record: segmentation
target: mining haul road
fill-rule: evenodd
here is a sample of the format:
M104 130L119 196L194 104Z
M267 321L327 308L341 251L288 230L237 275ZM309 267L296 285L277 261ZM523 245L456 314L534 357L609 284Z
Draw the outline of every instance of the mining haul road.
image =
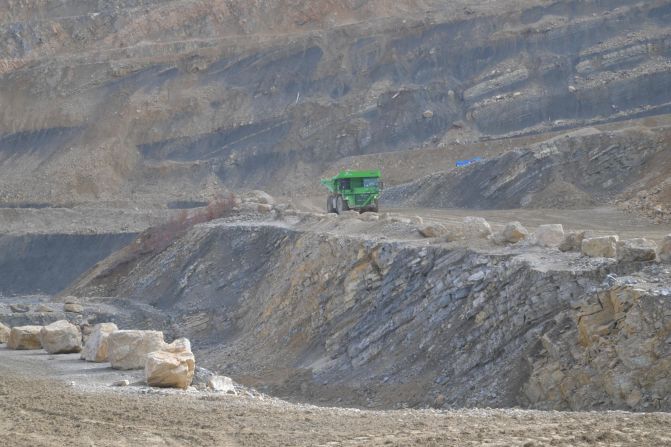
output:
M78 354L53 356L41 351L10 351L0 344L0 431L8 444L14 446L178 446L187 445L210 446L444 446L448 445L461 446L662 446L671 444L671 415L664 413L592 412L551 412L504 409L412 410L373 411L294 404L270 397L220 394L212 392L151 389L141 383L142 372L113 371L108 365L80 362ZM111 386L113 381L131 379L131 386L120 388Z

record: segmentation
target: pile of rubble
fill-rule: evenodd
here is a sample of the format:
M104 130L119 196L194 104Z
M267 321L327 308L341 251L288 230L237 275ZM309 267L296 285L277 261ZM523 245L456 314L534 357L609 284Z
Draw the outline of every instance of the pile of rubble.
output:
M89 362L109 363L114 370L131 370L144 369L147 385L154 387L187 389L192 383L196 371L195 360L189 339L179 338L170 343L165 343L163 332L148 330L121 330L113 323L102 323L95 325L89 335L83 334L80 327L65 320L60 320L45 326L30 325L10 328L0 322L0 343L6 343L9 350L36 350L43 349L50 354L68 354L81 352L81 359ZM206 382L208 388L215 391L235 392L232 381L228 377L209 375ZM129 385L126 381L115 385Z

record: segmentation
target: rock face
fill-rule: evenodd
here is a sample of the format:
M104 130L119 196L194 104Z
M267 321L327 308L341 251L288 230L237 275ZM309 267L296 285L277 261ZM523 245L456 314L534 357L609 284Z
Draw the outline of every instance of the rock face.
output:
M195 365L195 360L194 355L190 352L179 352L157 351L148 354L145 366L145 373L147 384L151 386L162 387L180 388L185 389L190 385L194 375Z
M12 328L10 334L7 344L7 349L20 350L36 350L42 348L40 337L42 326L21 326Z
M0 343L7 343L8 340L10 335L11 329L7 326L1 323L0 324Z
M81 358L87 361L94 362L105 362L109 361L109 345L108 338L110 334L118 330L117 324L112 323L103 323L95 325L82 351Z
M51 354L60 354L80 352L82 348L82 337L79 328L65 320L61 320L43 327L40 334L42 347Z
M502 232L502 237L505 242L516 243L528 237L529 233L527 229L518 221L507 223Z
M654 261L656 257L656 244L652 241L642 238L638 238L634 239L617 241L617 260L620 262Z
M667 235L658 245L658 257L661 262L671 263L671 235Z
M539 245L546 247L557 247L563 242L565 237L563 227L561 224L547 224L545 225L540 225L534 233L535 242Z
M108 343L109 358L112 368L125 370L140 369L145 367L147 356L149 353L161 350L165 345L162 332L158 331L121 330L110 333L107 339Z
M477 217L472 217L470 216L463 219L463 231L464 237L469 238L489 238L492 234L492 230L490 225L485 218Z
M556 325L539 337L546 353L533 364L533 371L525 388L526 396L535 407L550 409L568 409L601 407L637 410L654 410L671 406L671 383L668 372L671 368L671 347L668 342L669 325L661 325L659 315L671 314L671 302L667 297L659 296L658 285L637 287L617 285L611 289L585 296L572 311L565 313L562 318L557 319Z
M583 239L581 246L581 251L583 255L591 257L596 257L615 258L617 251L617 244L619 237L615 235L611 236L607 236Z

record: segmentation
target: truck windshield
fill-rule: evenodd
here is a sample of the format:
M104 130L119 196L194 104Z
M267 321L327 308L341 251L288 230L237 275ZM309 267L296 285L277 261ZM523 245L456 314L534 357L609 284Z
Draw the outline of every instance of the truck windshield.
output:
M366 188L375 188L379 186L379 178L366 178L364 179L363 180L363 187Z

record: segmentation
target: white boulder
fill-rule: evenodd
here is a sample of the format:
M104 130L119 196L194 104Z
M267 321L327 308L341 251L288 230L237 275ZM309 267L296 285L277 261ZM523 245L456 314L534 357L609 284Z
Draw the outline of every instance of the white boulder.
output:
M189 387L193 379L195 368L195 356L190 352L182 352L176 353L165 351L156 351L148 354L145 365L145 375L148 386L161 387L180 388L185 389Z
M564 232L562 224L546 224L544 225L540 225L534 233L534 237L536 244L546 247L558 247L564 240Z
M144 368L146 363L148 354L163 349L165 345L162 331L120 330L110 333L107 339L109 358L112 368L125 370L140 369Z
M20 350L36 350L42 348L40 337L42 326L36 326L30 325L28 326L12 327L7 343L7 349Z
M87 361L100 363L109 361L109 345L108 338L110 334L118 330L118 327L113 323L101 323L95 325L82 351L81 358Z
M581 246L581 253L586 256L595 257L616 258L617 244L619 238L616 234L611 236L597 237L583 239Z
M82 337L79 328L65 320L60 320L41 328L40 334L42 347L50 354L60 354L80 352L82 348Z

